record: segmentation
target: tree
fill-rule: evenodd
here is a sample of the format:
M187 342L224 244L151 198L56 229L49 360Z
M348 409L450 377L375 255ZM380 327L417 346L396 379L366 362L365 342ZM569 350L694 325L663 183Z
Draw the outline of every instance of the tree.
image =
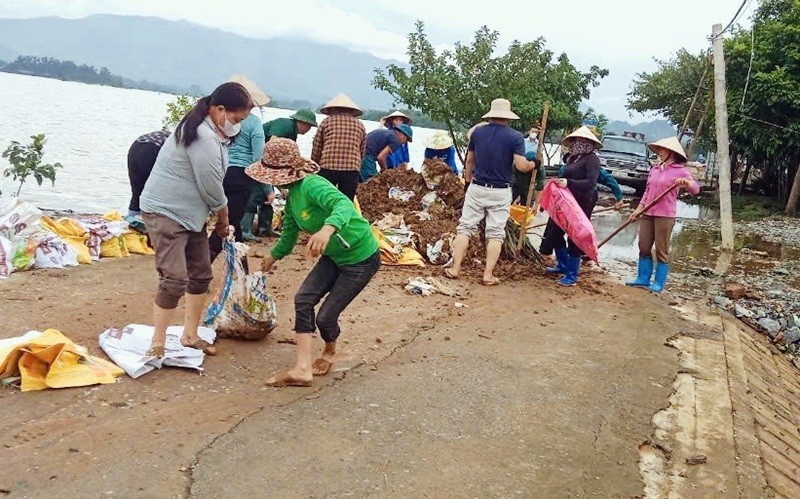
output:
M752 30L735 30L725 43L731 155L734 172L739 164L747 164L742 181L746 182L752 170L756 179L755 184L767 194L786 202L786 214L795 212L800 194L800 107L800 3L796 0L762 0L753 18ZM661 113L675 125L681 124L698 84L703 67L705 54L693 55L681 49L671 61L659 61L659 70L638 75L628 101L628 108L641 112L653 111ZM703 133L695 139L705 146L715 141L713 117L708 115ZM703 95L698 106L697 121L708 102Z
M14 195L18 197L28 177L33 176L40 186L46 178L54 184L56 176L56 169L63 167L60 163L48 164L42 164L43 150L46 139L45 134L31 135L32 143L23 147L18 141L12 141L2 155L12 165L4 170L4 177L12 177L13 181L19 181L19 187Z
M186 95L179 95L175 101L166 104L167 113L162 122L162 129L165 131L172 131L186 114L193 108L197 101L197 98Z
M599 86L599 80L608 74L607 70L593 65L588 72L580 72L570 62L566 54L556 56L545 48L545 41L541 37L526 43L514 41L505 54L495 55L499 33L485 26L477 31L471 44L456 43L453 50L436 51L428 39L422 21L417 21L415 31L408 35L409 70L394 64L375 70L374 86L389 93L397 103L401 103L445 125L455 142L462 161L465 144L463 132L479 121L489 108L493 99L502 97L511 100L514 112L522 118L511 124L522 132L540 120L545 100L551 103L548 128L563 130L580 124L583 114L577 109L582 100L589 98L590 88Z

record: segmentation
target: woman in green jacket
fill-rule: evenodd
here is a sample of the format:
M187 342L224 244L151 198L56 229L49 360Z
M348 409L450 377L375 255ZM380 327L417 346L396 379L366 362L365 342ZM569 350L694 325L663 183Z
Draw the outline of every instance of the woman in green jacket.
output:
M377 241L367 220L358 214L352 202L326 179L316 174L320 167L312 161L302 157L295 142L285 138L273 138L266 144L262 161L247 168L247 174L257 181L288 189L283 228L280 238L267 257L262 260L262 271L269 271L276 262L292 252L301 230L313 234L306 245L312 257L320 257L295 296L295 328L297 344L297 358L295 366L288 371L267 381L269 386L310 386L314 375L326 375L337 358L336 342L340 332L339 315L367 285L380 267L380 255ZM323 353L312 364L312 335L318 328L325 345ZM315 306L325 299L315 316Z

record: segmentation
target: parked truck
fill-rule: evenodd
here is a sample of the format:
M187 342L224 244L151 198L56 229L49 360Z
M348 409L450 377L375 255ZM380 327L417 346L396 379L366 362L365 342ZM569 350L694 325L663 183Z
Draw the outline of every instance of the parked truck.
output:
M653 156L648 149L644 134L633 132L624 132L620 135L605 135L602 140L603 146L597 153L603 167L610 172L615 179L621 184L636 189L637 194L641 195L645 188Z

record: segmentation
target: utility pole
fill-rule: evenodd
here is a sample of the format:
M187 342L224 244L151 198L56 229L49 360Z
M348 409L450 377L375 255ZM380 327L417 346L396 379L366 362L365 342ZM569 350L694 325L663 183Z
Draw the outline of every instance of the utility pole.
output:
M719 182L718 186L720 201L721 249L725 252L732 252L734 248L734 238L732 216L731 186L728 119L728 114L726 98L726 73L724 51L724 41L722 35L722 24L714 24L712 31L714 70L714 89L715 103L716 135L717 141L716 162L719 173Z

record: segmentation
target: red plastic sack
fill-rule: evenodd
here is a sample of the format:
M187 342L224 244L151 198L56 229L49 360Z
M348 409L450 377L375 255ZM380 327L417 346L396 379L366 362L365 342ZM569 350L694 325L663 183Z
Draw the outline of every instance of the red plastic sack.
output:
M559 187L555 181L551 180L546 184L540 199L540 204L559 227L563 229L569 238L592 260L599 263L596 236L593 226L567 187Z

